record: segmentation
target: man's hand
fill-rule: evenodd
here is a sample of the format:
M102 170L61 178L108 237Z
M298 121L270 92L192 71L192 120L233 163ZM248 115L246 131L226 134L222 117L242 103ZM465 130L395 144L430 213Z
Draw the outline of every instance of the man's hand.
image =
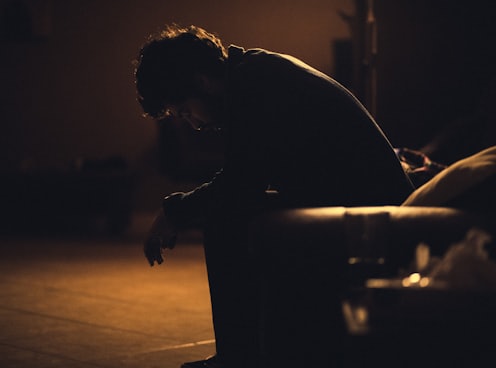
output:
M164 248L172 249L175 245L177 236L177 229L167 218L161 209L150 229L144 243L144 253L151 267L156 262L159 264L163 263L163 258L162 253Z

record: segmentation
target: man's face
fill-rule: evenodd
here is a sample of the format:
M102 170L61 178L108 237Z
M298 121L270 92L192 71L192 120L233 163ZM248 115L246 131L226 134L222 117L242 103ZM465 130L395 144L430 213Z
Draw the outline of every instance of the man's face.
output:
M166 115L184 120L185 122L189 123L194 130L220 130L224 111L223 99L223 95L205 95L201 97L188 98L180 104L167 106Z
M190 124L193 129L198 130L220 130L225 112L224 81L199 75L198 80L201 85L201 87L197 97L191 97L180 103L167 106L166 115L184 120Z
M208 103L204 100L199 98L190 98L176 106L169 106L166 111L166 115L184 120L185 122L189 123L194 130L202 130L215 129L215 118Z

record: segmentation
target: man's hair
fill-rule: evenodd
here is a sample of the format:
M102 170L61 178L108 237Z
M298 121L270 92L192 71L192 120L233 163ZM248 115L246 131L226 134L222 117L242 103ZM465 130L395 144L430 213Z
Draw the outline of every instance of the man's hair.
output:
M138 100L142 107L145 114L155 118L163 117L165 105L170 104L178 104L190 97L201 97L202 89L199 75L205 75L215 77L222 77L227 53L218 37L197 26L182 27L174 24L168 26L156 36L151 36L141 49L138 57L135 62L135 76Z

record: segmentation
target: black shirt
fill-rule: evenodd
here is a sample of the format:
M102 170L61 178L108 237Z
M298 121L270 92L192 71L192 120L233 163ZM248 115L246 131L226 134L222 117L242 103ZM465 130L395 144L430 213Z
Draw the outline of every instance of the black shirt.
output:
M179 212L190 215L199 214L213 207L221 211L243 211L260 203L264 197L265 191L269 188L278 192L282 202L291 207L332 206L399 205L414 189L407 177L390 143L372 117L352 93L333 79L293 57L260 49L245 49L230 45L227 65L227 94L224 131L226 147L224 168L211 181L184 195Z

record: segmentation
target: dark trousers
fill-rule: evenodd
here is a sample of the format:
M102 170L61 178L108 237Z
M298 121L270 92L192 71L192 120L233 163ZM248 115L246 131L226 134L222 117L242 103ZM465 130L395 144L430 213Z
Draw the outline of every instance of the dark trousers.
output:
M226 367L258 367L259 338L260 290L254 255L247 240L246 224L249 220L247 216L216 216L215 220L210 221L204 232L204 245L210 291L217 356L224 362Z
M313 361L319 364L323 361L333 367L337 367L338 354L341 353L340 341L335 338L342 339L343 328L340 313L340 303L338 299L338 290L341 283L336 281L341 271L324 259L311 260L296 263L299 267L283 267L279 270L280 265L285 263L286 254L281 254L281 262L277 259L268 259L260 260L266 250L260 248L260 243L253 239L250 232L252 220L261 212L254 211L250 214L240 215L227 214L212 216L204 231L204 244L210 290L217 355L226 368L245 368L271 367L280 363L285 367L299 367ZM267 295L267 290L277 290L277 295ZM306 258L303 240L301 252L301 257ZM281 208L276 204L266 210ZM261 272L261 263L265 264L262 269L270 272ZM337 253L335 263L339 263L339 258ZM320 356L313 354L317 348ZM269 274L270 280L263 279ZM322 246L329 247L324 241ZM327 296L322 300L324 292ZM295 294L302 297L294 298ZM265 335L269 331L270 336Z

